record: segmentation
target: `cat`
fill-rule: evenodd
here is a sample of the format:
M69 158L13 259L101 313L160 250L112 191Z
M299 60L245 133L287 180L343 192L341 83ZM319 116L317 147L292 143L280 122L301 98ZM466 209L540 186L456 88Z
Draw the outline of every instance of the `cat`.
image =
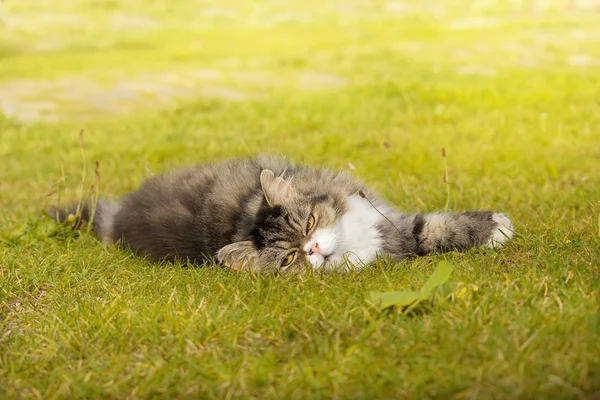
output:
M506 215L489 211L471 211L452 214L403 214L382 200L359 181L345 173L327 169L298 166L286 159L264 155L249 159L234 159L217 163L179 169L149 179L137 190L125 196L120 203L101 200L96 207L91 226L104 244L119 243L132 249L137 254L155 259L186 259L196 262L212 259L233 269L277 273L298 273L306 269L351 271L371 264L380 256L390 257L395 262L436 251L464 250L475 247L500 248L513 236L513 225ZM64 221L75 208L53 213L58 221ZM83 207L81 219L90 221L92 206Z

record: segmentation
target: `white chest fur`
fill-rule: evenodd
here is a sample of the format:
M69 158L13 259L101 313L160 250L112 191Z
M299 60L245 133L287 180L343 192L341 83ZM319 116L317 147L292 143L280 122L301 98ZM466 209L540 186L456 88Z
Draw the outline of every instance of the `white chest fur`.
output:
M353 265L355 269L361 268L365 264L374 261L378 252L381 250L382 240L377 225L383 218L375 208L365 199L356 195L348 197L347 202L348 210L341 219L340 224L340 247L344 257Z

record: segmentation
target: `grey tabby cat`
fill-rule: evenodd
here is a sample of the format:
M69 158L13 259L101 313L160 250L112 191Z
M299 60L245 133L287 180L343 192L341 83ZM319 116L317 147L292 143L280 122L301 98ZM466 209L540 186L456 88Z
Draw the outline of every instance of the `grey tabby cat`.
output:
M98 204L92 226L104 243L121 243L143 256L172 260L179 258L197 261L213 258L234 269L283 273L304 271L307 266L323 270L340 269L346 271L360 268L372 262L381 254L397 261L438 251L464 250L474 247L501 247L513 234L513 225L505 215L488 211L473 211L454 214L406 215L396 210L379 198L361 183L343 172L297 166L291 162L277 157L260 156L249 160L234 160L177 170L149 179L136 191L126 195L120 204L102 201ZM90 211L87 206L83 211L82 219L89 219ZM67 213L63 212L57 219L64 219Z

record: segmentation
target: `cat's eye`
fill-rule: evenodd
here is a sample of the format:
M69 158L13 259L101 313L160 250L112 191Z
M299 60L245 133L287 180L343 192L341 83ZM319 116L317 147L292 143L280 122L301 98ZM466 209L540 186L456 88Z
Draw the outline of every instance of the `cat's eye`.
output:
M313 214L311 214L309 218L307 223L306 230L307 233L311 231L315 224L315 218Z
M287 267L292 264L296 256L296 252L295 252L288 254L281 264L281 267Z

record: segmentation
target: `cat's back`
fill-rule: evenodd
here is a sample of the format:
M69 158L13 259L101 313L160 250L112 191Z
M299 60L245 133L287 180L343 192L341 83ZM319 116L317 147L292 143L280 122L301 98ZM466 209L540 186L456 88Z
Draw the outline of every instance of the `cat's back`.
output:
M137 252L158 258L169 257L175 255L192 258L200 258L204 255L211 255L223 246L239 239L253 222L253 214L258 211L263 198L260 186L260 173L266 167L278 174L294 168L293 164L281 158L268 156L260 156L253 159L233 159L221 162L176 169L149 179L138 189L125 197L114 221L113 239L117 240L122 239Z
M259 156L252 159L232 159L214 163L178 168L151 178L144 182L138 191L132 193L130 197L134 196L145 202L162 202L175 200L182 201L187 199L186 203L192 203L201 197L214 196L234 199L250 190L260 188L259 176L262 169L267 168L272 169L276 174L295 167L292 163L282 158L269 156Z

